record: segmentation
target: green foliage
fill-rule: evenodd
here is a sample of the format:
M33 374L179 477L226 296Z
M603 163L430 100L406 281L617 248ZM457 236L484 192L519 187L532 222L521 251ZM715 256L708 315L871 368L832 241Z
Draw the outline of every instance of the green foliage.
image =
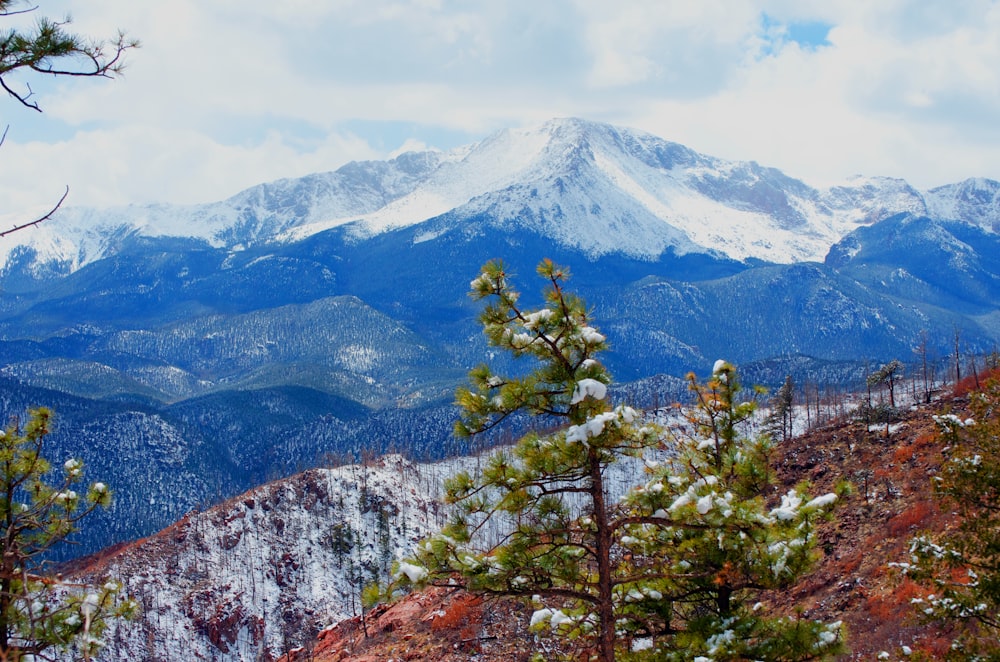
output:
M692 374L687 378L696 403L687 413L686 424L674 431L678 457L653 469L653 478L630 494L626 502L633 514L621 540L632 552L628 559L632 575L647 575L642 585L623 586L625 600L618 627L636 636L655 636L649 655L656 659L691 660L700 656L715 660L802 660L822 658L838 653L842 647L841 624L769 616L757 600L763 591L788 587L808 569L813 561L814 527L837 499L833 493L810 499L805 483L781 496L779 501L769 505L764 497L773 480L768 464L772 441L767 437L749 437L745 431L756 407L756 400L739 401L741 390L734 366L720 360L708 380L700 384Z
M793 434L794 402L794 383L790 374L771 401L772 411L766 422L767 429L773 435L779 437L783 441L787 441Z
M839 625L796 619L770 619L748 603L762 590L789 585L811 562L812 524L833 502L833 494L809 502L804 485L784 496L780 504L768 509L762 492L772 481L768 463L770 438L747 439L740 429L754 412L755 402L739 402L735 369L721 361L709 383L690 382L696 399L683 433L674 440L678 454L675 459L656 463L653 453L665 458L667 434L660 426L643 421L638 411L608 402L609 373L595 356L607 347L604 336L591 326L585 303L562 289L569 273L545 260L537 270L548 283L541 309L523 310L501 262L490 262L471 284L473 297L491 300L480 317L490 343L517 356L535 358L535 369L521 376L500 376L484 365L471 371L469 384L456 391L463 416L456 429L466 436L491 428L518 411L536 415L539 424L512 447L492 455L477 475L459 474L447 482L447 499L455 505L454 517L441 532L420 544L414 557L395 564L393 590L409 585L458 585L477 592L528 597L535 606L531 629L575 640L606 662L618 657L692 660L700 654L722 659L798 660L819 658L840 649ZM652 470L651 479L616 502L607 501L608 468L624 459L642 457Z
M56 21L46 17L40 17L32 30L11 29L0 32L0 84L7 93L23 105L38 111L40 107L31 99L32 93L30 85L24 85L23 90L10 83L9 79L12 74L21 70L50 76L95 77L114 77L123 71L122 57L127 50L138 47L139 43L119 32L115 39L107 42L95 41L65 31L70 19ZM0 0L0 18L36 11L37 7L20 0Z
M916 602L922 615L929 619L960 624L963 632L952 652L953 660L981 659L1000 660L1000 514L1000 381L993 379L986 382L982 391L970 395L970 418L963 418L950 414L935 417L941 439L949 445L953 454L933 482L935 494L948 509L957 513L960 522L953 531L936 539L929 535L916 536L911 542L909 562L893 564L906 575L927 587L930 594Z
M379 603L384 597L381 591L381 587L376 583L365 585L361 593L361 604L364 609L370 609Z
M894 392L896 383L901 377L905 366L898 360L894 359L888 363L883 365L877 371L867 376L867 386L872 387L885 386L888 390L890 398L890 407L895 408Z
M456 398L464 413L456 428L459 434L470 435L492 428L517 411L538 416L538 427L555 431L528 433L511 449L496 453L477 476L460 474L446 483L448 499L456 506L454 517L441 533L422 544L415 559L398 564L397 576L403 583L456 582L474 591L531 597L554 606L551 612L540 604L537 613L550 615L544 623L537 616L534 625L584 639L597 647L602 660L614 657L614 555L620 548L615 541L614 504L606 503L605 473L608 467L626 456L637 456L661 443L658 428L640 423L638 412L626 406L612 407L606 396L611 377L595 356L606 347L606 338L590 325L589 313L583 301L563 289L569 272L545 260L538 266L538 274L547 281L543 306L535 310L523 309L502 263L489 262L471 284L473 298L490 300L480 317L488 342L516 356L534 359L535 369L519 376L497 375L485 364L471 371L469 384L457 390ZM505 531L498 539L490 541L490 532Z
M899 409L887 403L879 403L871 404L861 401L854 412L854 419L867 425L880 424L889 424L901 420L903 412Z
M64 462L60 476L53 478L50 464L42 455L43 440L49 431L51 412L44 408L32 411L22 430L15 422L0 437L0 523L4 527L0 543L0 660L19 660L29 655L39 656L50 648L73 650L87 658L98 649L108 618L130 615L135 608L132 602L119 596L120 587L111 581L101 586L70 584L45 574L44 554L54 546L65 542L77 528L77 523L95 509L110 504L111 494L105 483L93 482L82 494L77 491L83 479L83 464L74 458Z

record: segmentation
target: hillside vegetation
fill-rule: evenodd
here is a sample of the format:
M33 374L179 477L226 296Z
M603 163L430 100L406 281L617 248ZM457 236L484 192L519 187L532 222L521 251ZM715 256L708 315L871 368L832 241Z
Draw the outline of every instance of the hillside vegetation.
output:
M964 417L975 378L970 378L932 403L908 408L888 430L846 417L793 438L777 447L773 460L778 476L774 497L805 478L818 493L833 489L842 480L851 480L856 489L842 500L835 519L818 525L820 557L814 569L789 590L769 594L767 603L787 614L845 623L848 651L838 659L851 660L902 659L921 654L935 660L946 654L959 629L922 622L911 601L928 590L893 571L889 564L908 560L911 538L919 532L940 533L956 526L955 514L942 509L931 493L931 481L954 451L941 437L933 416L946 412ZM484 599L459 590L430 589L408 595L396 604L380 606L365 617L346 620L322 631L316 640L282 659L297 662L424 660L428 662L471 660L504 662L529 660L533 650L558 651L558 641L548 638L540 640L526 628L531 609L511 599Z

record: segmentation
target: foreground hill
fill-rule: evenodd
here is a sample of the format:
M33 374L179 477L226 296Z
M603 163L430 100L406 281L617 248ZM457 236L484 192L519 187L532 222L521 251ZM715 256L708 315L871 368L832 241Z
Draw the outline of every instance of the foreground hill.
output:
M888 563L908 559L909 539L919 530L942 530L953 522L931 499L929 484L948 452L935 438L934 412L948 410L961 415L964 399L951 398L909 411L886 432L885 426L870 430L865 423L840 419L781 444L773 458L778 472L776 495L802 479L809 479L817 492L831 491L840 480L851 480L857 489L840 504L835 521L820 526L819 560L814 570L789 591L769 597L771 606L790 614L801 608L803 617L845 622L850 652L841 657L846 660L870 660L887 651L892 659L905 659L903 647L932 656L942 654L951 643L947 633L917 622L909 600L917 594L914 586L890 572ZM540 641L526 629L531 609L509 599L482 599L463 592L433 589L409 595L394 605L378 607L363 622L358 616L321 631L316 640L287 655L285 662L373 662L390 659L453 662L471 659L500 662L525 662L538 646L558 648L558 641Z
M476 458L420 465L389 456L372 464L311 471L263 486L203 512L194 513L153 537L111 550L76 564L76 576L115 576L143 606L141 620L112 629L103 659L158 660L162 659L263 660L331 660L524 660L538 644L526 628L528 613L516 601L483 601L461 592L430 591L409 596L396 605L361 614L359 587L385 572L396 554L442 524L446 512L439 502L441 480L462 465L474 467ZM915 650L938 651L949 642L943 634L911 621L912 587L890 576L888 563L905 559L909 539L918 529L946 527L950 519L929 499L929 482L948 452L935 439L932 415L946 409L960 414L965 400L949 396L930 405L914 406L887 430L844 418L833 419L837 406L823 406L823 426L780 444L773 459L778 479L775 498L799 480L810 480L816 492L832 491L841 480L851 481L857 489L840 504L835 521L821 526L817 568L791 590L769 598L774 607L791 613L800 607L808 617L844 621L849 635L850 659L870 659L878 652L889 651L895 659L904 644ZM613 478L618 492L643 480L638 465Z

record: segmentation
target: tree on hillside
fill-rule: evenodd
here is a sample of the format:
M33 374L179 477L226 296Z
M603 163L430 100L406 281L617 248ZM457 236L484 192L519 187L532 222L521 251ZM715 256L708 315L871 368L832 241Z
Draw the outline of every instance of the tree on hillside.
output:
M926 618L960 625L963 633L949 655L954 660L1000 660L1000 380L988 379L981 391L970 395L970 418L963 418L950 414L935 417L941 440L951 448L953 454L933 481L934 493L947 510L958 514L958 526L943 536L919 535L911 541L909 562L895 564L910 578L925 585L929 594L915 603Z
M890 407L895 408L896 406L894 394L897 381L901 378L904 368L901 361L895 359L885 364L876 371L868 376L867 380L870 387L878 387L883 386L887 388L890 400Z
M457 432L466 436L490 429L517 413L531 414L542 432L529 432L511 449L495 453L478 475L459 474L447 484L448 498L457 506L451 523L419 546L415 557L398 563L397 583L459 586L481 593L521 596L536 603L531 627L582 640L605 662L621 654L690 657L683 647L714 628L725 638L730 618L738 614L748 623L742 599L754 589L779 585L807 564L811 537L810 518L829 505L827 500L805 503L801 491L788 494L779 510L766 511L758 491L744 505L742 494L767 483L766 469L745 464L728 437L737 424L706 391L695 389L702 398L693 421L702 441L717 446L719 466L705 464L685 452L681 461L655 464L649 454L663 447L663 429L643 422L638 411L608 402L609 373L596 357L607 346L604 336L591 326L585 302L563 290L569 272L545 260L537 270L548 283L542 307L532 310L523 307L501 262L489 262L471 285L474 298L492 300L480 317L489 341L516 356L535 358L536 368L522 376L500 376L484 365L471 372L469 386L458 389L457 400L464 413ZM768 657L769 652L796 650L786 633L795 628L757 619L774 627L774 636L785 637L785 645L755 646L762 659L811 659L837 648L839 627L802 621L797 640L812 647L807 657ZM627 458L643 456L657 468L654 480L619 501L608 499L609 468ZM753 576L744 564L714 566L689 552L709 553L705 540L720 548L725 540L739 540L742 526L754 533L739 549L757 559ZM719 492L718 499L730 501L709 515L702 498L731 483L741 492ZM697 502L686 508L676 489L686 495L700 490ZM752 635L772 640L764 625L753 625Z
M686 422L673 431L678 457L653 469L653 478L629 494L625 502L632 516L626 520L622 540L629 552L625 563L631 575L646 578L643 585L623 585L624 604L618 627L653 639L650 649L657 660L807 660L828 658L842 649L841 624L769 615L759 602L764 591L790 587L810 566L814 558L814 527L837 499L833 493L810 499L803 483L775 500L766 499L775 476L768 463L773 441L767 436L750 435L748 425L757 406L754 399L740 401L741 389L734 366L718 360L710 378L700 384L692 373L687 378L696 403L686 411Z
M914 353L918 356L920 363L921 401L925 404L929 404L931 400L932 388L935 377L933 373L933 365L930 360L929 332L925 329L920 331L918 344L914 349Z
M786 441L793 435L794 411L794 391L795 387L792 377L788 375L782 386L771 400L771 412L766 422L768 430L773 436L776 432L782 441Z
M113 40L98 41L68 32L65 27L70 23L69 17L59 21L40 16L33 28L26 30L11 29L0 32L0 87L21 106L41 112L29 82L18 78L24 75L37 75L61 77L94 77L113 78L123 72L125 51L139 47L139 42L119 32ZM23 0L0 0L0 19L36 12L38 7ZM69 188L50 211L41 217L0 232L0 236L37 224L49 218L64 203ZM6 127L0 139L1 146L7 134Z
M601 660L615 659L615 565L618 548L614 505L609 503L605 480L607 468L626 456L637 455L660 444L656 428L639 424L637 411L625 406L612 407L607 399L610 375L595 356L606 347L605 337L589 324L589 313L583 301L563 289L569 272L545 260L537 270L548 283L543 306L533 311L523 307L502 262L489 262L471 285L474 299L492 299L480 317L490 344L504 349L514 356L535 358L537 368L523 376L500 376L484 365L472 371L469 386L458 389L457 400L464 413L456 432L467 436L488 430L521 411L539 418L539 427L559 427L549 435L533 432L523 436L512 450L496 453L477 477L461 474L447 483L448 499L458 505L452 522L420 548L417 561L400 564L401 578L451 583L460 572L458 583L475 591L557 600L560 614L548 620L552 627L593 640ZM499 540L490 542L484 534L497 516L513 528Z
M86 660L99 649L101 635L109 618L129 615L133 608L132 602L119 596L120 587L111 581L99 586L69 584L47 573L45 554L55 546L67 542L81 520L98 507L107 507L112 496L105 483L93 482L82 495L76 491L83 479L81 462L72 458L65 462L60 476L55 477L42 453L44 439L49 431L51 412L45 408L32 411L23 428L15 421L0 436L0 594L0 662L49 660L51 651L72 651Z

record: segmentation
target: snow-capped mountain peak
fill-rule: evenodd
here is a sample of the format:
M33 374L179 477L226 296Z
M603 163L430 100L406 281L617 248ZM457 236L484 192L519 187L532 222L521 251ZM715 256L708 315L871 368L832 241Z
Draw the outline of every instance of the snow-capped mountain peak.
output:
M409 152L387 161L353 162L335 171L261 184L220 202L196 206L149 205L100 210L67 208L33 232L16 233L0 240L0 257L9 270L12 259L33 259L48 270L69 271L114 252L132 236L172 236L193 238L231 248L289 242L347 224L359 239L427 222L434 226L419 234L423 241L475 224L533 232L564 247L595 257L614 253L653 261L665 253L707 253L739 260L755 259L780 263L822 260L831 246L855 228L904 212L967 220L994 232L1000 224L1000 183L974 179L921 193L902 180L861 176L822 191L758 163L723 161L640 131L567 117L530 127L500 130L479 142L447 152Z

